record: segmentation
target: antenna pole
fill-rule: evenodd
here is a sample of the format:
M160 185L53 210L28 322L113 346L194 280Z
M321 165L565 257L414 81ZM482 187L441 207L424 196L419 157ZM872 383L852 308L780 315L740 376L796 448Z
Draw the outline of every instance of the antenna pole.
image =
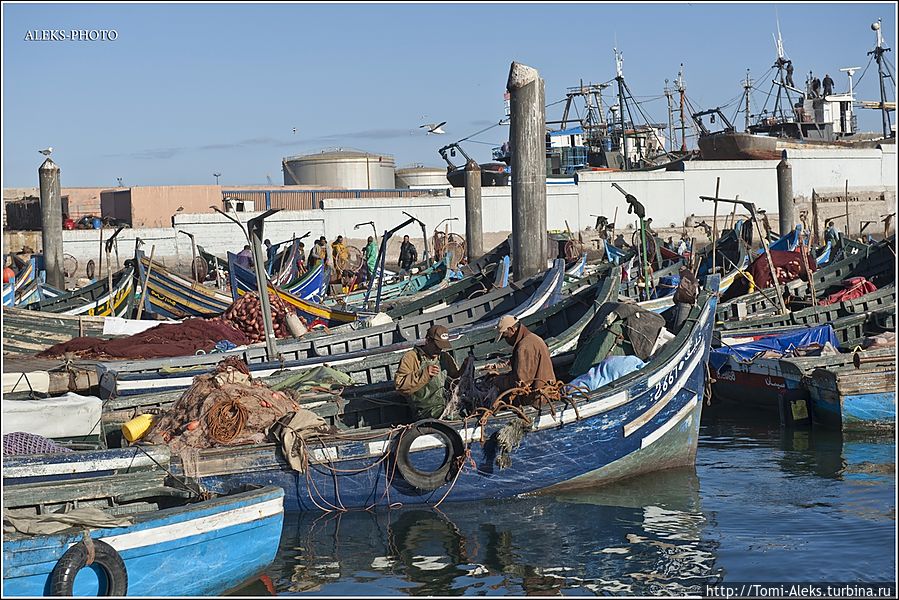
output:
M687 148L686 144L685 129L685 117L684 113L685 97L685 88L683 80L683 63L681 63L677 81L677 87L680 99L680 111L681 133L681 152L686 152Z

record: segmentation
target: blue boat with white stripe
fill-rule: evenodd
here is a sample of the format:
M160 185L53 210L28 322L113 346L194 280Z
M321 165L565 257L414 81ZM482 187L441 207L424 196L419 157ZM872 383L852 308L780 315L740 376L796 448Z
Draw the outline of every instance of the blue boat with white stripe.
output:
M168 596L220 595L251 579L275 559L283 523L283 490L272 487L249 489L206 499L181 487L168 487L157 477L165 477L164 471L136 472L118 465L127 474L115 475L115 459L95 455L93 460L79 462L105 470L100 473L79 473L74 480L60 472L73 464L53 459L68 454L49 454L38 457L4 457L4 496L5 518L15 514L17 532L3 534L3 596L89 595ZM51 508L74 501L76 508L57 532L24 533ZM43 479L57 479L51 483L27 483L40 477L12 479L15 474L42 474ZM97 507L87 522L77 508ZM111 454L136 453L134 449L105 452ZM55 505L45 510L37 510L35 503Z

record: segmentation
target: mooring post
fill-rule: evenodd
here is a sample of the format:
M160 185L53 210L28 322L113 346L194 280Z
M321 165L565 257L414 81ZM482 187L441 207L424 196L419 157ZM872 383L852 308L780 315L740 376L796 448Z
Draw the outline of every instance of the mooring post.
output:
M792 168L787 160L786 151L784 151L780 163L776 166L777 176L778 202L779 223L781 235L785 235L794 229L795 223L792 177Z
M60 168L48 157L39 168L39 178L42 224L42 240L44 263L47 283L58 289L65 290L65 278L63 270L62 207L61 203Z
M257 288L259 295L265 332L266 352L268 361L274 361L278 359L278 353L273 325L273 321L269 293L269 283L265 269L265 263L266 255L262 247L264 219L279 211L275 209L269 210L247 222L247 230L253 256L257 282Z
M477 161L469 160L465 168L465 206L466 228L466 244L468 251L468 262L472 263L484 255L483 243L481 180L481 171Z
M520 281L547 268L546 243L546 203L545 92L544 83L536 69L513 61L507 82L507 90L510 94L510 143L512 148L511 171L512 188L511 193L513 257L513 271L515 280Z

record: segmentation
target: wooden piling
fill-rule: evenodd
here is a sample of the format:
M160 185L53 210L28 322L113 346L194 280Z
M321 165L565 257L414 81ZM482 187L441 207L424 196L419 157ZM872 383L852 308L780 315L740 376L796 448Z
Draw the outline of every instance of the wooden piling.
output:
M466 241L468 261L472 262L482 257L484 253L483 240L481 185L481 171L477 161L469 160L465 168L465 205L466 227Z
M510 94L510 143L512 147L511 174L512 188L511 192L513 259L513 272L515 280L520 281L547 268L546 241L546 203L545 92L544 83L536 69L513 61L507 82L507 90Z
M41 211L42 221L42 249L46 274L46 281L49 285L62 290L66 289L65 285L62 228L62 211L59 167L48 157L38 169L39 177Z
M795 225L795 211L792 180L792 168L786 157L785 151L782 159L776 168L777 174L778 204L778 210L780 234L785 235L791 231Z

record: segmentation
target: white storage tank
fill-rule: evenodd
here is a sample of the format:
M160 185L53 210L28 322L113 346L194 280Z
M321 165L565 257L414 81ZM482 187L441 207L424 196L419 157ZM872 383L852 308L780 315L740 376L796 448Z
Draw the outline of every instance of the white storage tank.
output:
M422 189L447 188L452 187L447 179L447 169L444 167L434 167L418 165L401 168L396 170L396 184L397 188Z
M316 185L336 188L357 189L395 189L395 161L392 156L384 154L376 154L355 150L337 149L303 156L287 157L282 160L285 185Z

